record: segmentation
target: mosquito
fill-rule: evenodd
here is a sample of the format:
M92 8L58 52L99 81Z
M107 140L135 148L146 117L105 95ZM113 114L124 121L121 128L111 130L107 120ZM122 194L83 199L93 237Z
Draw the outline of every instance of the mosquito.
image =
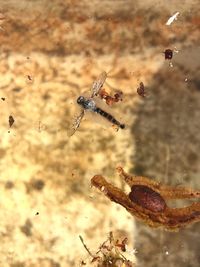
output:
M81 106L81 110L80 114L76 117L71 128L71 132L68 134L71 136L74 134L79 127L84 116L86 111L90 111L100 115L110 122L118 128L124 129L125 128L125 124L120 123L119 121L115 119L112 115L102 109L103 108L98 107L95 101L94 97L98 96L101 89L105 82L107 77L107 74L104 70L99 76L93 83L92 87L91 88L91 95L90 97L80 96L76 99L77 104Z

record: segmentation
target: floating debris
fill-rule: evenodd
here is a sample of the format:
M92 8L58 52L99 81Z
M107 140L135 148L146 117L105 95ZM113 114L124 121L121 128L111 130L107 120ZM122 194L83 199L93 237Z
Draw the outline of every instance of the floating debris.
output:
M123 100L123 92L119 90L115 93L113 97L107 92L105 91L107 90L104 89L100 90L99 94L100 98L105 100L107 105L111 105L115 103Z
M169 49L166 49L164 52L165 56L165 60L171 60L173 56L173 50Z
M140 84L138 88L137 89L138 96L139 95L143 97L147 96L146 95L145 87L144 86L143 82L140 82Z
M29 75L27 75L26 78L26 82L30 84L34 82L34 80L33 76Z
M9 124L10 128L11 128L15 121L12 115L10 115L9 118Z
M134 267L135 265L134 263L129 260L123 255L127 250L127 244L128 240L126 236L122 241L121 241L114 239L113 233L111 232L110 231L108 239L105 241L100 245L99 250L95 253L91 253L91 252L84 242L83 238L79 235L81 242L88 253L90 255L91 259L90 263L96 263L98 264L94 266L108 266L112 267L116 266L123 267ZM82 260L81 262L82 266L86 264L86 262Z
M177 16L181 13L177 12L172 16L170 17L166 23L167 27L168 26L172 24L174 20L177 20Z
M3 97L0 98L2 99L0 100L5 101L5 98Z

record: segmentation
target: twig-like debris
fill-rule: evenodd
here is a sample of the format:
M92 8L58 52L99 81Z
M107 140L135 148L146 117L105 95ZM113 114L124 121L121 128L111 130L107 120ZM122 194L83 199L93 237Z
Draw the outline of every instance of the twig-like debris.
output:
M177 16L181 13L177 12L172 16L170 17L166 23L167 27L168 26L172 24L174 20L177 20Z
M87 247L86 244L85 244L83 239L81 235L79 235L79 237L81 241L81 242L86 250L90 256L94 258L94 256Z
M106 180L103 176L99 175L94 176L91 180L92 185L96 187L108 197L112 201L121 205L134 216L144 221L148 225L152 227L157 227L162 226L168 230L177 230L192 223L200 222L200 202L194 202L188 206L180 208L170 208L167 204L167 199L183 199L200 198L200 190L194 190L190 188L182 187L174 187L162 184L146 177L139 176L132 176L124 172L124 170L119 166L118 171L120 175L131 188L131 192L127 194L120 189L109 183ZM102 187L105 189L102 191Z

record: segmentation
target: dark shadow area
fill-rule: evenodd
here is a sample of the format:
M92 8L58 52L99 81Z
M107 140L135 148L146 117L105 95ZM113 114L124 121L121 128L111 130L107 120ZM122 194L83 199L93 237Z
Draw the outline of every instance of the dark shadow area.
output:
M172 61L173 67L169 66L168 60L153 78L152 83L146 85L148 96L138 107L137 112L137 118L135 123L132 127L132 131L136 139L136 151L133 158L134 168L129 172L153 178L157 180L170 185L177 185L179 184L199 189L200 165L200 122L199 124L200 112L200 50L197 46L181 51L175 55ZM162 230L152 229L137 222L138 237L137 238L138 259L139 266L144 266L153 267L160 266L195 267L199 266L200 258L200 223L181 230L176 233L166 232Z

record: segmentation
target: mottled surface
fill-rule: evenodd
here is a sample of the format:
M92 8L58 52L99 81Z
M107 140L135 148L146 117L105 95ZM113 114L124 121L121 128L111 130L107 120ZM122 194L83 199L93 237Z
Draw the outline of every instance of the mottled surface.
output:
M198 1L168 1L166 5L156 1L117 1L53 1L45 0L31 1L1 0L0 31L1 52L0 57L0 90L1 94L0 125L0 207L1 265L6 267L35 266L53 267L66 266L78 266L80 259L88 257L78 237L81 233L88 246L96 251L99 244L105 240L107 234L110 230L128 238L133 245L129 244L130 248L137 247L138 265L161 266L163 262L169 265L197 267L199 244L193 241L199 231L198 226L183 231L184 235L170 233L167 237L159 231L144 228L139 224L134 228L132 218L119 206L112 204L90 187L90 178L94 175L100 173L113 178L114 182L120 186L119 180L114 180L114 170L117 165L122 165L127 169L135 169L137 173L156 176L160 179L171 176L167 183L181 183L185 181L196 186L199 169L199 158L197 154L199 133L193 132L199 127L198 102L199 83L196 68L191 73L190 66L181 70L174 61L174 68L169 68L169 62L165 62L163 52L166 48L179 49L181 53L197 45L199 41L199 14ZM118 115L128 126L126 130L117 132L110 128L89 121L84 121L79 132L71 140L66 136L69 123L77 111L73 104L74 99L83 91L91 86L92 82L103 70L109 72L108 84L123 91L124 99L122 103L117 103L114 109ZM179 119L178 128L174 138L170 142L164 142L173 131L167 132L167 137L163 137L166 127L162 119L151 123L155 128L149 133L146 126L159 114L163 116L161 103L167 107L166 112L174 121L175 107L180 107L178 114L192 117L186 119L187 126ZM144 103L135 91L141 81L147 86L149 97ZM169 28L164 24L178 9L180 16ZM178 151L177 164L170 161L166 168L166 156L171 159L172 150ZM161 146L145 144L145 140L154 140L154 136ZM171 94L157 90L166 83ZM14 122L10 129L9 116L13 116ZM185 76L195 82L184 83ZM194 108L187 107L189 97ZM167 248L171 254L169 258L165 253ZM186 141L180 143L180 135ZM184 144L191 149L183 150ZM113 91L106 84L106 90ZM187 66L190 56L186 56ZM191 61L198 61L195 56ZM186 166L183 173L182 165ZM136 118L136 125L132 126Z

